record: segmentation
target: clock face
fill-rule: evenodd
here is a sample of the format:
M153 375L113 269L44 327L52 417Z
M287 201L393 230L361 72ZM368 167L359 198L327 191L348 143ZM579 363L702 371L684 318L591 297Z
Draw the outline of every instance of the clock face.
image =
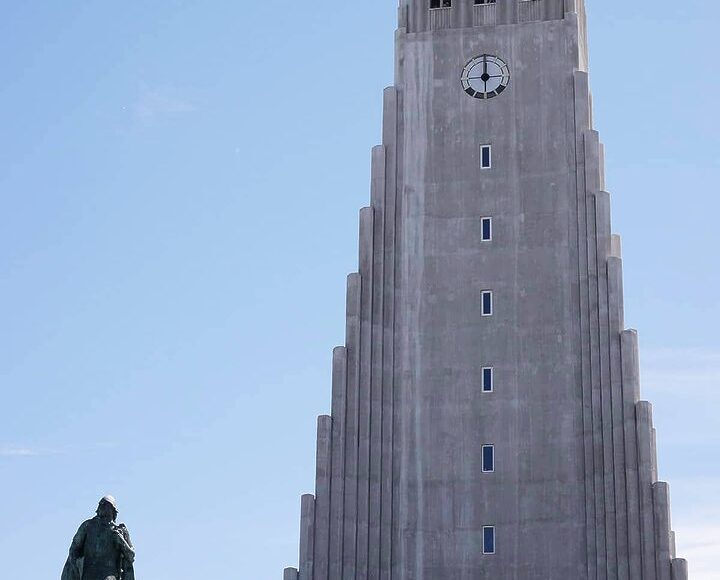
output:
M472 97L480 99L489 99L497 96L507 88L510 80L510 73L508 65L501 59L495 56L484 54L469 61L463 70L461 80L463 90Z

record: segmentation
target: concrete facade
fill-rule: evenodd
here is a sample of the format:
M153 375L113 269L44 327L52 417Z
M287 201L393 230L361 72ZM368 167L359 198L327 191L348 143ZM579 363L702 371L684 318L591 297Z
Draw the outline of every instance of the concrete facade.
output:
M585 15L582 0L504 0L476 6L473 0L453 0L450 7L431 9L429 0L400 1L395 85L384 92L383 143L372 152L371 205L360 212L359 272L348 276L346 344L333 353L332 415L318 419L316 495L303 496L299 569L286 569L285 580L394 580L559 579L687 580L687 563L675 556L667 484L658 482L651 406L640 401L637 334L624 328L620 239L611 232L609 194L604 191L602 144L593 128L588 78ZM495 55L509 65L508 88L494 99L477 99L464 92L459 78L468 60L483 54ZM481 145L492 145L492 167L481 168ZM483 462L482 446L494 446L493 472ZM481 219L492 218L492 240L483 240ZM482 293L492 291L492 314L482 313ZM483 392L483 368L493 372L492 392ZM493 555L484 539L488 527L496 534Z

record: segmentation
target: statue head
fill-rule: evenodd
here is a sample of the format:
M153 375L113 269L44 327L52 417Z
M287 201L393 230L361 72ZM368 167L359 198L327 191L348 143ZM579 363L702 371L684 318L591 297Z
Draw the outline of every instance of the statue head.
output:
M113 496L107 495L100 500L96 512L98 516L109 521L115 521L118 515L117 502Z

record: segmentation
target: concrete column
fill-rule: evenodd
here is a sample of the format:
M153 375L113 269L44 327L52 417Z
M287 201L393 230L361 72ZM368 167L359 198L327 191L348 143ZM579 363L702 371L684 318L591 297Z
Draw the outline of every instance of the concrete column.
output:
M408 32L413 33L429 30L429 2L426 0L408 0Z
M519 18L518 13L519 11L518 0L497 0L497 24L514 24L518 22Z
M573 14L577 12L577 0L565 0L564 4L564 8L566 16L570 14Z
M596 242L596 199L593 193L598 191L599 183L599 141L597 132L587 130L584 134L583 148L585 180L583 184L586 202L588 293L588 310L590 357L590 373L592 410L594 473L595 518L598 574L603 578L610 572L610 563L607 559L611 543L614 555L614 525L610 528L607 521L611 486L606 486L606 461L610 461L612 450L611 441L605 441L605 429L610 429L610 424L604 426L603 388L601 358L600 299L598 288L598 250Z
M331 483L330 527L329 546L329 579L341 578L342 568L344 516L345 440L346 399L347 391L347 351L345 347L336 347L333 352L332 381L332 451L331 466L332 470Z
M380 145L373 148L371 156L371 205L375 211L382 210L385 204L386 170L386 150L384 146Z
M453 22L455 27L461 28L473 26L473 8L474 8L472 0L455 0L453 3L455 11Z
M611 379L610 346L610 313L608 291L608 258L610 251L610 209L609 194L598 190L594 193L595 211L595 240L596 246L598 311L599 379L601 403L605 506L606 510L607 580L627 579L627 563L619 559L622 550L618 544L618 531L616 485L617 468L615 464L615 446L614 437L616 418L613 413L613 391ZM597 156L597 184L599 188L602 184L602 148L598 141L597 149L591 149ZM594 165L590 160L586 160L586 166L592 166L595 173ZM595 178L587 182L592 184Z
M625 471L628 527L628 536L630 560L630 578L642 579L641 531L638 459L638 445L635 407L639 397L639 362L637 333L632 330L625 330L621 336L623 405L626 467Z
M565 7L565 0L547 0L547 3L544 16L544 20L558 20L563 18Z
M405 2L401 2L398 8L398 30L406 31L408 24L408 7Z
M688 562L684 559L674 559L672 562L672 580L688 580Z
M577 36L577 57L576 65L580 71L587 72L588 68L587 26L586 12L585 11L584 0L565 0L565 14L564 18L567 24Z
M358 405L358 469L357 492L357 531L355 555L356 565L355 575L358 579L367 577L369 536L369 487L370 467L371 377L372 359L371 355L372 341L372 323L374 272L374 208L362 208L360 215L360 270L361 280L360 341Z
M667 483L663 482L658 482L653 485L653 500L655 532L657 580L671 580L671 542L670 538L671 530L669 496L669 487Z
M385 215L387 209L386 194L386 151L384 145L373 149L371 174L372 178L371 197L373 201L374 215L373 248L372 317L370 323L372 336L370 357L371 361L370 392L370 427L368 540L368 550L367 573L368 578L380 578L381 501L382 453L383 388L383 353L385 345L383 339L384 287L384 262L385 258L384 241Z
M357 532L358 454L359 437L358 435L360 343L360 304L362 280L359 274L353 274L348 279L348 312L346 326L347 364L347 401L345 447L345 466L343 544L343 570L340 579L345 580L355 580Z
M300 545L300 555L299 580L313 580L314 570L314 538L315 516L315 497L309 494L302 495L301 504L301 522Z
M642 401L636 404L638 450L640 505L641 520L643 580L658 580L656 568L656 561L654 511L652 484L652 455L653 451L652 436L652 407L650 403Z
M294 568L285 568L283 576L283 580L298 580L298 570Z
M676 533L673 531L671 531L670 536L670 541L671 559L676 559L677 555L677 546Z
M597 534L595 525L596 517L596 507L594 499L595 479L595 468L593 418L592 391L592 377L590 361L590 323L588 269L587 202L585 191L585 177L584 134L589 126L589 96L588 77L586 73L576 73L574 81L575 107L576 150L578 162L577 181L577 231L580 317L583 418L586 514L587 527L588 578L597 579Z
M653 426L651 439L652 447L652 451L651 455L652 463L652 481L654 482L658 480L659 476L658 462L657 447L657 431Z
M317 437L316 484L315 529L314 554L313 558L315 571L313 580L329 580L329 548L330 514L331 473L332 433L332 419L328 416L322 416L318 418Z
M395 268L397 229L397 213L399 201L397 194L398 152L398 92L393 86L384 90L383 143L385 150L385 197L383 217L383 248L384 252L383 265L382 334L383 338L382 361L382 405L383 409L381 431L381 498L380 563L379 580L390 580L392 556L392 526L394 505L393 498L393 485L394 453L393 448L394 426L393 416L394 410L394 362Z
M608 295L610 322L610 361L613 426L613 453L614 459L617 537L618 563L618 579L628 580L633 577L630 572L630 553L626 471L625 442L625 425L622 374L621 335L623 326L622 313L622 263L619 258L609 257L607 263Z

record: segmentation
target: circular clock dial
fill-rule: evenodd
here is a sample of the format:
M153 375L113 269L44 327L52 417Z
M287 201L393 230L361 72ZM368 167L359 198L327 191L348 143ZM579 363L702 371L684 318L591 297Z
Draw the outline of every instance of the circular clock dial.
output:
M509 66L501 59L495 56L484 54L469 61L463 70L461 78L463 89L468 95L480 99L489 99L497 96L507 88L510 80Z

